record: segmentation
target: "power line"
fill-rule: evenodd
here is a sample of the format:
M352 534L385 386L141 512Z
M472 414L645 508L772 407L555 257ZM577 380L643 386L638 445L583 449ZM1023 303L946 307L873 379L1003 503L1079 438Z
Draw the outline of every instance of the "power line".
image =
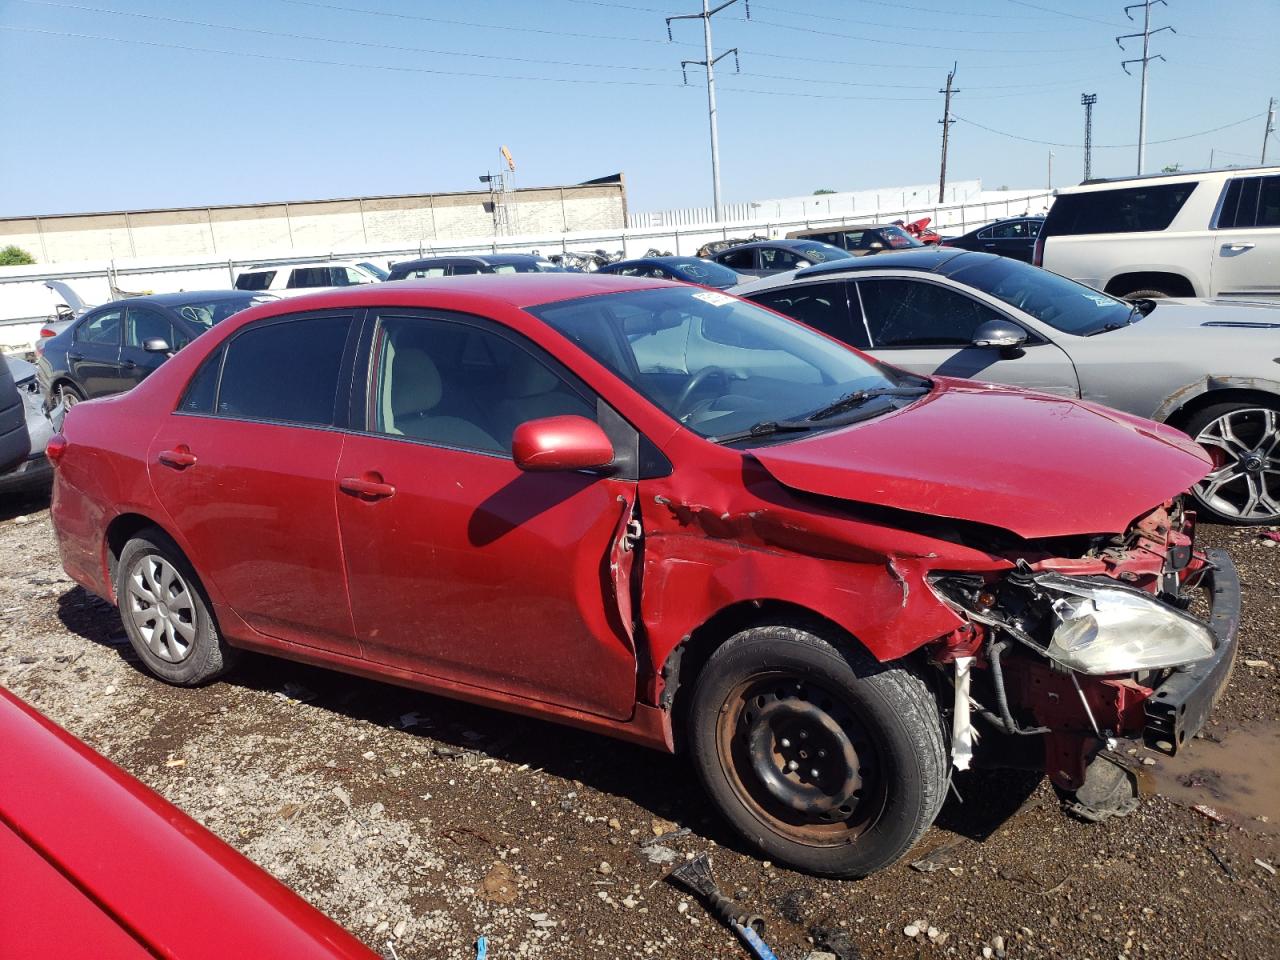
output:
M1166 25L1152 31L1151 26L1151 8L1156 2L1168 6L1167 0L1143 0L1143 2L1131 4L1124 8L1126 16L1133 20L1130 10L1140 7L1144 10L1143 32L1119 36L1115 38L1118 46L1123 50L1123 40L1141 37L1143 41L1143 57L1122 61L1122 68L1129 75L1128 64L1133 63L1141 63L1141 83L1139 117L1139 129L1137 149L1137 173L1142 176L1145 165L1147 93L1148 87L1148 65L1152 59L1166 60L1162 54L1151 55L1149 51L1151 38L1154 34L1166 31L1176 32L1173 27Z
M1093 49L1088 47L1051 49L1033 48L1024 48L1010 49L1006 47L985 48L959 47L952 45L924 44L911 40L902 41L840 33L824 29L805 27L768 20L763 20L757 17L752 22L764 26L821 36L834 39L843 39L917 49L940 50L951 52L997 53L1002 55L1086 52ZM288 0L288 2L301 2L301 0Z
M1113 22L1089 16L1063 11L1029 2L1025 0L1007 0L1007 2L1020 6L1045 12L1062 17L1102 24L1109 26L1116 26Z
M1083 143L1067 143L1037 139L1014 134L984 125L952 113L955 119L967 124L1010 139L1041 145L1074 148L1083 148ZM1183 141L1239 126L1262 117L1263 113L1258 113L1234 122L1198 132L1175 137L1152 141L1150 143L1156 145ZM1092 149L1131 149L1137 144L1091 144Z

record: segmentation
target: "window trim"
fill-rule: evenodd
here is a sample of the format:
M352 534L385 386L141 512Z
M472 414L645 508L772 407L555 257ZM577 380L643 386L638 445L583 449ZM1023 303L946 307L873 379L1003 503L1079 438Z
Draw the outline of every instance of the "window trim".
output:
M172 415L206 418L234 422L255 423L296 428L344 432L349 432L350 402L355 354L366 323L365 309L343 310L328 309L281 314L254 321L238 329L219 343L197 363L178 396L176 408L171 411ZM326 424L224 414L217 412L227 356L233 343L248 332L286 323L335 317L349 318L351 322L339 366L332 423ZM182 406L194 380L205 364L218 352L221 356L214 394L213 411L205 412L183 410Z

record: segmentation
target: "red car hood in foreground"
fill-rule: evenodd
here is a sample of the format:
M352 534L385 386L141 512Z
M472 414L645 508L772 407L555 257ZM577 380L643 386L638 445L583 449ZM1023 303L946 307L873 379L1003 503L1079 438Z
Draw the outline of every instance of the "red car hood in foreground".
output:
M849 427L750 451L781 484L804 492L1000 527L1027 539L1082 534L1123 532L1138 515L1188 489L1208 472L1212 462L1200 447L1176 430L1079 401L937 377L937 390L910 407Z
M378 955L172 805L0 687L0 959L53 958L60 960L155 960L224 960L277 957L304 960L376 960Z

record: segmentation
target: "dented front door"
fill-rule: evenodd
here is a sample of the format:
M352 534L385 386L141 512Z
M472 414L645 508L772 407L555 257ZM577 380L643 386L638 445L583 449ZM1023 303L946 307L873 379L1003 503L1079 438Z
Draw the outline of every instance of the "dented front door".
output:
M581 473L524 473L507 457L435 446L405 438L353 435L346 438L338 478L360 478L376 485L370 494L343 490L338 508L355 627L366 658L421 674L618 719L630 717L635 702L636 662L630 635L628 583L630 552L621 545L634 504L636 483Z

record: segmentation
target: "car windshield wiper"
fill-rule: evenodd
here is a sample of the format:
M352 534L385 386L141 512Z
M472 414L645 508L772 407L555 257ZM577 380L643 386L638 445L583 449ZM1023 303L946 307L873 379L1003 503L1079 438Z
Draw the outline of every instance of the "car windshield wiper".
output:
M809 415L806 421L818 421L827 419L835 415L855 408L874 398L887 396L900 397L914 397L923 395L929 392L929 387L920 386L916 387L892 387L853 391L839 398L830 404Z
M761 421L744 430L707 438L715 443L722 444L750 438L762 438L781 432L795 432L813 429L814 425L806 421Z
M745 430L709 438L712 442L726 443L747 439L762 438L784 432L801 432L849 425L873 418L886 411L874 408L862 410L856 409L861 403L879 396L919 396L928 393L930 388L886 388L868 391L859 400L848 400L850 409L843 409L829 413L817 411L825 415L820 421L812 415L802 420L762 421ZM836 416L842 412L845 416Z

